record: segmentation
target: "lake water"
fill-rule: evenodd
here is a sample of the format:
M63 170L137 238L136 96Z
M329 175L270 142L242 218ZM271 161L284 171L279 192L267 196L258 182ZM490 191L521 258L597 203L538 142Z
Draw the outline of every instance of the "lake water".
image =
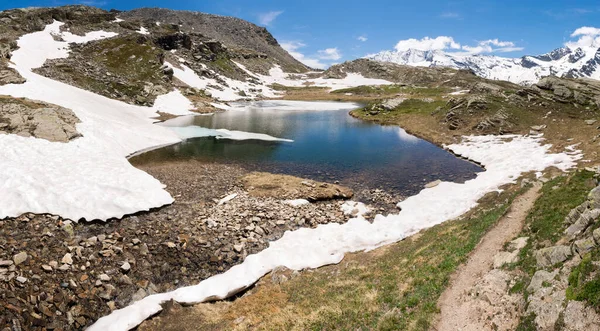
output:
M180 117L160 124L170 127L183 137L205 136L187 139L180 143L150 151L132 158L133 163L159 162L170 160L195 159L204 161L239 164L252 170L256 170L287 174L332 182L336 181L352 187L379 188L398 191L404 194L414 194L421 190L424 184L437 179L459 182L472 178L482 169L474 164L458 158L437 146L408 134L401 128L394 126L383 126L353 118L347 113L360 105L347 103L317 102L262 101L258 102L232 104L233 110L207 115ZM254 137L234 131L264 134L256 137L263 139L281 138L294 141L270 141L254 139L236 140L226 138L242 139ZM235 132L219 131L215 129L227 129Z

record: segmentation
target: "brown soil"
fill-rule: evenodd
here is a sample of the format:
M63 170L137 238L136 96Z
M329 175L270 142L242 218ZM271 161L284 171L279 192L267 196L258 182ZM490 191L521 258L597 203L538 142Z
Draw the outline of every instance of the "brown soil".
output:
M491 315L497 313L492 311L482 311L479 302L479 298L469 295L476 284L487 273L492 269L493 257L502 250L504 244L515 237L521 231L528 213L538 196L541 185L538 184L514 201L508 213L502 217L494 228L489 231L471 254L468 261L458 269L452 278L451 282L438 301L438 306L441 313L434 329L439 331L446 330L509 330L515 327L520 320L516 313L513 320L507 319L501 320L505 325L490 325ZM514 311L514 306L504 308Z

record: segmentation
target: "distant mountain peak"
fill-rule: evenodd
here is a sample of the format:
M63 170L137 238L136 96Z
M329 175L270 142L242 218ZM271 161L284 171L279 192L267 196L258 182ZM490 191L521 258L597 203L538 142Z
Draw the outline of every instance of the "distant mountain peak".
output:
M470 54L462 52L448 52L441 50L425 50L411 49L400 51L384 51L365 57L376 61L389 62L405 65L425 67L446 67L471 70L480 76L489 79L504 80L526 85L534 84L542 77L552 75L564 77L586 77L600 80L600 49L593 47L584 47L572 48L565 46L544 54L533 56L526 55L520 58L512 58L483 54Z

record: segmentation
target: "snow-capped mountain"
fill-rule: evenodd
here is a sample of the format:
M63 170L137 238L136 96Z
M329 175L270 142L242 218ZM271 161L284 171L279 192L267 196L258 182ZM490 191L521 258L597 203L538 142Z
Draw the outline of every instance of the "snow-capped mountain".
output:
M565 46L548 53L536 56L524 56L520 58L510 58L488 55L475 54L475 55L462 52L446 52L442 50L431 50L427 51L415 49L410 49L403 51L385 51L367 56L367 58L378 61L399 63L404 65L432 67L439 66L450 67L458 69L471 69L479 76L490 79L503 80L526 85L535 83L542 77L550 75L573 78L582 77L587 77L600 80L600 48L592 47L586 47L570 48Z

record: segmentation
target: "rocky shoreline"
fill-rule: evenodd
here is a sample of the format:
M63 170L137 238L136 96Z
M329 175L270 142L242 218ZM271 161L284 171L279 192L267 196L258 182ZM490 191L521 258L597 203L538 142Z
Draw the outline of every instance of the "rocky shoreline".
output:
M165 183L176 202L169 206L106 222L73 222L56 216L27 214L19 217L0 220L0 307L0 330L60 330L83 329L112 310L121 308L148 295L194 284L243 261L246 256L266 248L269 242L280 238L285 231L332 222L344 223L352 216L341 211L343 200L327 200L296 206L287 203L281 198L249 195L240 179L250 171L237 166L186 161L138 166ZM306 187L319 187L323 184L306 181ZM234 194L234 198L224 203L222 198Z

